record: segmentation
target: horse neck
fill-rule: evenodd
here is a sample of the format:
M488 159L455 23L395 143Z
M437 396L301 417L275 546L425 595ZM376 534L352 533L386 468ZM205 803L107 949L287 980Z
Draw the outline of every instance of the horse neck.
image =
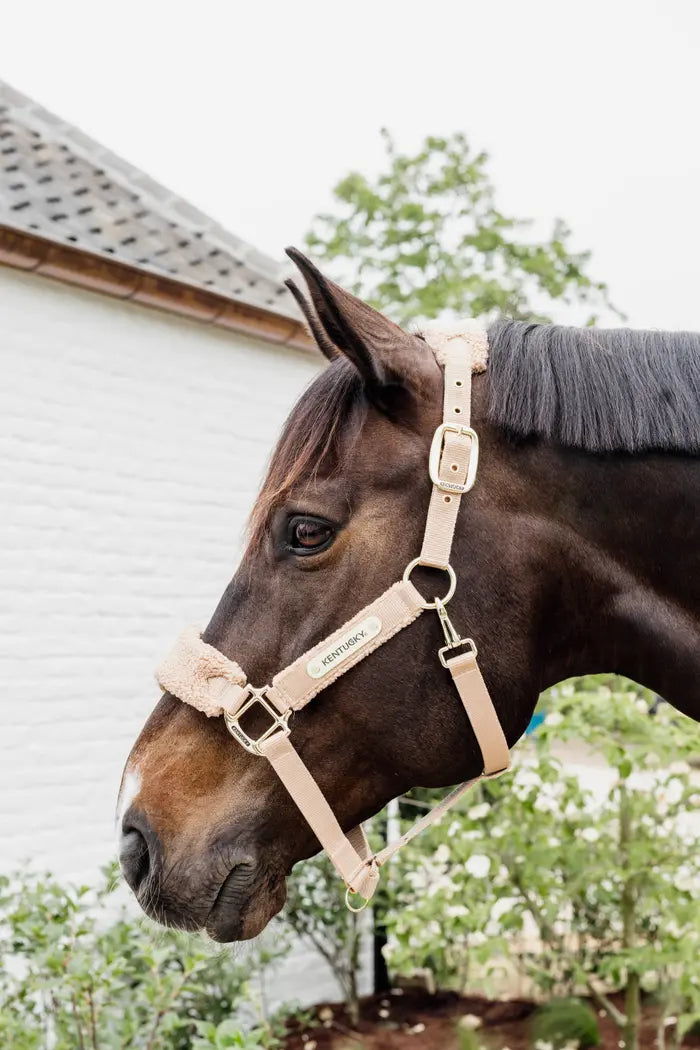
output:
M466 517L456 545L456 564L469 581L469 599L462 607L476 638L481 638L486 671L505 695L504 717L514 738L522 730L540 690L569 676L599 672L621 673L650 688L693 717L700 718L700 554L696 529L700 516L700 460L678 455L594 455L537 443L509 446L500 434L492 445L492 463L485 461L480 504Z

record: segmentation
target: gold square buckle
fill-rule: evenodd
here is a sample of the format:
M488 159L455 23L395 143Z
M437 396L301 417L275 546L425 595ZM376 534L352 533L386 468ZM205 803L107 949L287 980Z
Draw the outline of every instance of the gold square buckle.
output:
M286 737L291 732L288 722L290 715L289 711L282 714L275 708L267 697L267 687L257 688L248 684L245 689L249 694L235 714L224 710L224 720L229 733L250 753L261 756L260 745L279 729ZM244 731L240 723L242 716L257 704L272 718L272 724L257 738L253 738Z
M471 490L475 482L477 472L479 455L479 445L478 436L472 427L446 422L438 425L432 440L429 456L429 473L431 481L442 491L461 495ZM439 471L446 433L453 433L471 438L471 444L467 476L464 483L441 479Z

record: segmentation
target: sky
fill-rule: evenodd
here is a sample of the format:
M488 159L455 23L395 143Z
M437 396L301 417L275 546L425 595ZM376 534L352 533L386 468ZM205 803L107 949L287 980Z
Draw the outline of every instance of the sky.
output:
M375 174L383 160L379 129L387 125L402 150L416 149L424 135L465 131L474 147L487 150L500 208L512 215L534 218L543 230L558 215L572 227L575 247L593 250L592 275L609 283L613 300L637 327L700 329L697 252L700 248L700 4L695 0L361 0L269 0L255 4L226 0L122 0L114 6L80 0L34 0L23 5L5 3L0 38L0 78L41 102L269 254L281 257L285 244L300 244L313 215L331 206L331 188L349 169Z

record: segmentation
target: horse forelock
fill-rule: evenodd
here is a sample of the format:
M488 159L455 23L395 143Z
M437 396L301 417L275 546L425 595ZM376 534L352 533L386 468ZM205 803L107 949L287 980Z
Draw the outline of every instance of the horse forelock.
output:
M306 480L312 480L320 473L328 474L340 468L344 450L360 432L368 406L361 378L353 365L346 358L338 357L313 380L292 410L271 458L267 474L251 514L249 525L249 547L257 550L266 535L271 514L282 503L292 487Z

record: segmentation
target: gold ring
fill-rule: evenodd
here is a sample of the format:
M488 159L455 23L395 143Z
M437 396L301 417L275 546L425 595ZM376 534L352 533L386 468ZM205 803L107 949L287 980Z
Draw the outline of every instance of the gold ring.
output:
M406 567L403 574L403 582L408 582L412 572L417 566L421 565L425 567L447 572L449 579L449 587L447 593L441 600L443 605L446 605L454 595L456 588L456 575L454 570L449 563L445 566L437 566L421 561L420 556L412 560ZM437 606L436 602L428 602L424 601L421 607L425 610L435 610Z
M362 903L358 908L350 903L350 896L359 895L348 886L346 889L345 898L346 908L353 913L359 913L365 910L369 903L369 899L362 898Z

